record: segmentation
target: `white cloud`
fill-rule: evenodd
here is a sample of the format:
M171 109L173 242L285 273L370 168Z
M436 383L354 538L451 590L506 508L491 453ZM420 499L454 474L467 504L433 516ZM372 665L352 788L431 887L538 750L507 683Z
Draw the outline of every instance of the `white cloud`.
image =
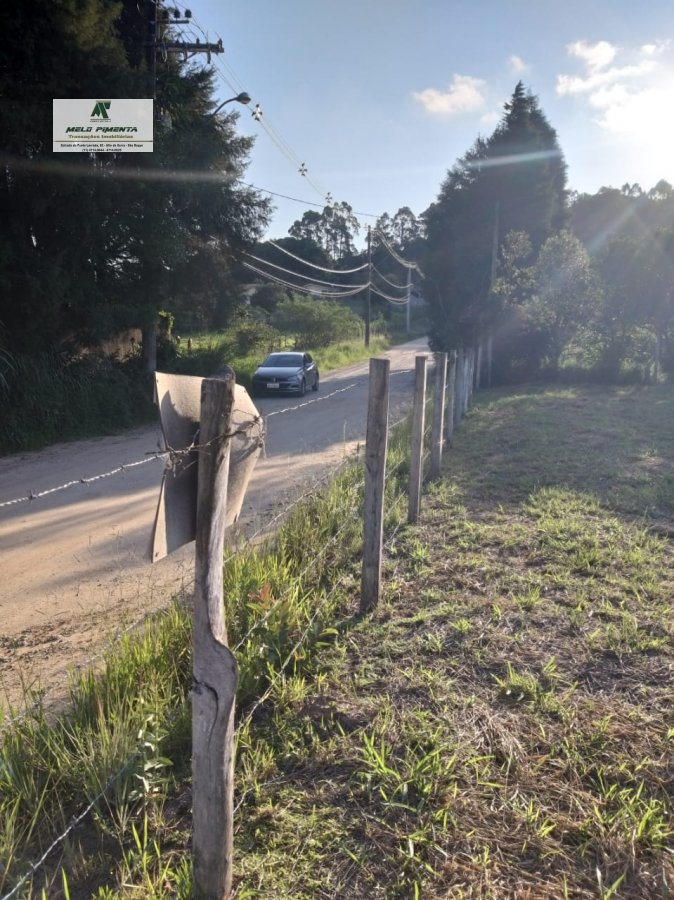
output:
M511 72L515 74L529 73L530 67L522 58L517 55L511 55L508 60L508 64Z
M604 68L612 62L616 55L617 49L615 46L606 41L601 41L591 44L581 40L568 45L567 49L570 55L578 57L585 62L590 71L596 71Z
M492 128L496 126L500 121L502 117L503 113L496 111L492 111L484 114L480 117L480 123L484 125Z
M671 46L671 40L659 40L655 42L643 45L641 48L642 53L646 56L657 56L667 51Z
M569 55L582 61L586 70L581 74L561 74L557 76L556 92L561 96L574 95L585 101L593 112L595 122L608 131L618 134L641 136L645 138L654 133L660 134L664 127L671 132L668 113L674 93L674 62L672 58L670 41L656 41L631 50L617 47L603 40L591 45L583 40L566 46Z
M486 101L484 91L487 83L481 79L470 76L455 74L449 87L444 91L433 88L428 88L420 92L414 92L413 96L430 114L441 116L452 116L464 113L473 112L482 108Z
M561 95L568 94L591 94L596 90L612 84L621 83L654 72L657 64L650 60L642 60L639 64L602 70L596 69L584 76L557 75L557 93Z

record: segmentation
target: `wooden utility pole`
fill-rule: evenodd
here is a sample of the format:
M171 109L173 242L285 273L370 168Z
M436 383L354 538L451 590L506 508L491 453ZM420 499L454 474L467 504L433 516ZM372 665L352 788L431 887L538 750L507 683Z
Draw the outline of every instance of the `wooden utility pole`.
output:
M419 515L423 473L423 452L425 421L425 404L427 373L427 356L417 356L415 360L415 385L413 405L413 417L411 443L410 472L408 504L408 522L413 523L417 521Z
M407 266L407 270L406 295L407 299L406 306L406 333L409 334L411 329L411 286L412 270L411 266Z
M201 391L195 571L192 721L193 738L192 769L194 897L198 900L228 900L232 886L233 829L234 707L238 675L235 657L228 648L223 598L223 553L229 467L231 419L234 400L234 377L204 379Z
M371 294L372 272L371 247L371 227L368 226L367 238L368 274L368 281L366 289L366 308L365 331L365 346L369 348L370 342L371 320Z
M187 60L198 54L206 54L209 66L211 62L211 55L223 53L224 47L221 39L216 43L196 43L164 40L167 28L175 29L178 25L191 25L192 12L186 9L183 14L173 7L171 16L161 0L146 0L145 13L147 17L146 44L147 63L150 76L153 101L154 141L158 141L158 126L163 120L160 99L157 95L157 57L167 60L168 54L180 54ZM142 326L142 350L144 369L149 372L157 371L157 337L158 317L155 311L161 309L163 303L161 291L164 272L157 250L148 249L144 240L141 256L142 290L154 298L154 309L150 317ZM150 190L145 196L145 216L158 202L155 197L156 191Z
M369 390L365 458L364 523L362 575L360 609L365 612L377 605L380 596L384 506L385 476L388 436L390 360L371 358L369 370Z

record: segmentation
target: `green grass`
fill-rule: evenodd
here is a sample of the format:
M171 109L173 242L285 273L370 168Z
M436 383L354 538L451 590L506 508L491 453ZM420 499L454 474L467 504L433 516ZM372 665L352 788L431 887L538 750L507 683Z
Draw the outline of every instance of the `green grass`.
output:
M457 433L441 479L427 489L418 523L406 526L406 434L391 449L383 598L371 616L358 616L361 483L356 471L344 470L322 499L298 508L269 550L249 548L225 565L228 628L240 662L235 879L237 898L619 898L665 900L674 886L674 731L672 715L674 549L671 540L674 397L658 388L493 391L483 394ZM132 751L138 755L119 783L47 868L47 896L62 896L65 871L70 897L189 897L189 756L187 619L177 609L167 630L153 629L112 661L103 683L92 679L75 691L76 713L67 723L49 728L38 713L9 733L0 758L0 856L6 868L4 887Z

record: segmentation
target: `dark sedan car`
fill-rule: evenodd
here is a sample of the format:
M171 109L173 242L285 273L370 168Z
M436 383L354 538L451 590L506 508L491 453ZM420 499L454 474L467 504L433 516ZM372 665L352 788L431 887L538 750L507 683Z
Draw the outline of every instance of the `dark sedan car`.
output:
M317 392L319 385L319 374L318 369L310 354L303 352L284 352L272 352L255 371L252 378L252 393L253 397L269 394L292 393L303 397L309 388Z

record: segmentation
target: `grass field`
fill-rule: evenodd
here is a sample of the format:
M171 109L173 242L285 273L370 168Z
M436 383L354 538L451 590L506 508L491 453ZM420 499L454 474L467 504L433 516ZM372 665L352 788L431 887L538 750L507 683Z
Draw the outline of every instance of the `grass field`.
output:
M239 817L240 897L605 898L666 898L674 889L674 834L673 597L674 559L670 529L674 507L674 403L669 389L580 389L497 392L483 396L457 434L443 477L425 498L421 522L398 533L387 554L385 600L373 617L355 625L329 655L322 656L317 678L286 685L255 745L280 748Z
M404 525L405 497L389 512L382 603L371 616L358 617L358 525L344 511L358 504L358 479L347 473L321 503L297 512L294 524L267 559L254 551L225 568L230 634L241 645L235 851L235 898L252 898L465 898L543 900L550 898L670 898L674 889L673 545L674 479L674 398L668 385L652 387L499 390L480 394L445 457L443 478L428 488L417 525ZM137 645L134 664L116 647L116 672L105 693L84 684L77 719L63 731L72 749L78 720L100 722L103 750L113 756L122 716L116 695L136 717L117 759L129 756L142 720L145 752L129 783L136 787L97 806L91 831L69 841L60 864L68 873L69 897L189 897L189 745L186 714L161 715L163 697L185 696L190 686L185 618L172 617L172 637ZM38 720L7 740L0 761L0 813L14 815L17 827L0 829L0 847L12 847L12 865L25 856L17 836L35 841L45 823L23 817L23 796L9 792L11 779L46 811L58 805L36 773L54 747L64 747ZM71 816L72 784L99 759L88 737L82 763L70 757L51 781L64 792L64 816ZM320 598L330 597L305 646L294 643ZM49 897L65 896L55 860ZM270 676L291 647L293 660L284 677ZM92 792L109 776L97 773ZM398 477L406 470L398 448Z

